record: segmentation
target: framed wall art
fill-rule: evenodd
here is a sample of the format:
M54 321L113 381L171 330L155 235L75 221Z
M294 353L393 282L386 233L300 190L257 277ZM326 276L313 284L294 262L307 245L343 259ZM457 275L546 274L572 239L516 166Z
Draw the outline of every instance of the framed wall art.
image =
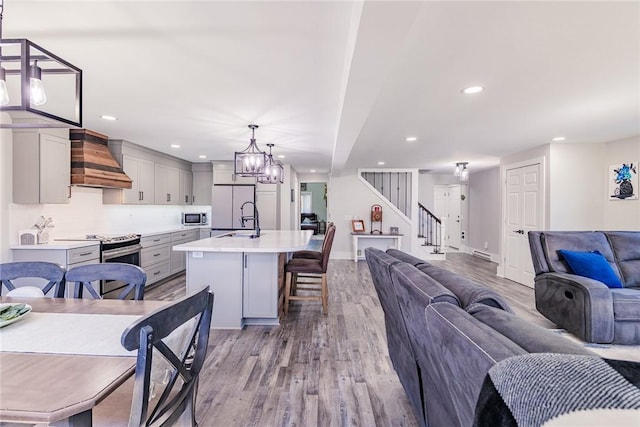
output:
M610 166L608 178L609 182L608 189L608 196L609 200L638 200L638 187L637 162L630 162Z
M365 232L365 229L364 220L352 220L352 228L353 232L360 233Z

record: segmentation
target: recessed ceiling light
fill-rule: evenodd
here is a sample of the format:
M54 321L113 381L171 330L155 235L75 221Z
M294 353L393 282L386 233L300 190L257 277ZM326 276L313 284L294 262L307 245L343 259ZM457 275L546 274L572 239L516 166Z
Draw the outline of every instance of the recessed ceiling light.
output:
M380 165L384 165L386 163L384 161L380 161L376 164Z
M116 121L118 119L114 116L106 115L101 115L100 118L104 120L112 121Z
M465 94L475 94L483 91L484 89L484 87L480 86L472 86L464 89L461 91Z
M199 158L201 159L205 159L208 157L205 155L199 155Z
M315 173L317 171L315 169L311 169L310 171L311 173Z
M170 147L176 149L180 148L180 145L178 144L171 144Z
M278 155L277 157L282 159L286 157L286 155L282 154Z
M552 138L552 141L563 141L567 138L563 137L556 137Z
M408 142L415 142L417 139L417 137L416 137L410 136L412 137L407 137L406 140Z

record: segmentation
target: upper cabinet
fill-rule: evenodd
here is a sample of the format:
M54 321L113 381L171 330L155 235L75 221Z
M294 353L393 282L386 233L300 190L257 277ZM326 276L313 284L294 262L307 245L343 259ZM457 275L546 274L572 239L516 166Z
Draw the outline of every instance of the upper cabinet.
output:
M125 173L132 179L132 190L111 189L104 188L103 193L103 204L161 204L184 205L191 204L191 163L124 140L109 140L109 148L113 155L121 164Z
M192 204L197 205L205 205L210 206L212 201L213 169L212 163L193 163L192 166L193 188L192 199Z
M245 177L239 176L234 174L234 161L212 161L213 169L213 184L255 184L257 180L253 177Z
M15 131L13 137L13 203L68 203L70 196L70 161L71 146L68 136L68 129L58 135L54 129L46 131L42 130Z

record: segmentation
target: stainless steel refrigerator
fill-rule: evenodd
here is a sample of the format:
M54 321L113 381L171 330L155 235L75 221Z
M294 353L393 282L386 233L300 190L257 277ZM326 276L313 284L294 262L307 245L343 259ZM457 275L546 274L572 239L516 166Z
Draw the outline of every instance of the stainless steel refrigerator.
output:
M241 206L248 201L255 203L256 193L255 195L256 187L254 184L214 184L212 192L212 208L211 219L212 235L217 231L242 229L241 217L243 214L241 210ZM244 215L253 216L253 205L246 205L244 211ZM253 221L247 221L245 228L250 229L254 227Z

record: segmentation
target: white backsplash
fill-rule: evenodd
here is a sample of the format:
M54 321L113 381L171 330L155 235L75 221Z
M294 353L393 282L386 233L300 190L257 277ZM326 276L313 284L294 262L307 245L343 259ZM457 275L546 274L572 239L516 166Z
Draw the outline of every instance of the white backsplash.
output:
M80 237L86 234L113 234L136 233L140 234L175 229L181 227L181 212L206 212L210 218L211 206L169 206L145 205L141 206L123 205L106 205L102 203L102 190L97 188L81 187L72 187L72 196L69 204L10 204L9 210L11 235L9 240L11 245L18 243L18 232L23 229L30 229L40 216L51 217L55 226L49 231L50 239L76 237Z

